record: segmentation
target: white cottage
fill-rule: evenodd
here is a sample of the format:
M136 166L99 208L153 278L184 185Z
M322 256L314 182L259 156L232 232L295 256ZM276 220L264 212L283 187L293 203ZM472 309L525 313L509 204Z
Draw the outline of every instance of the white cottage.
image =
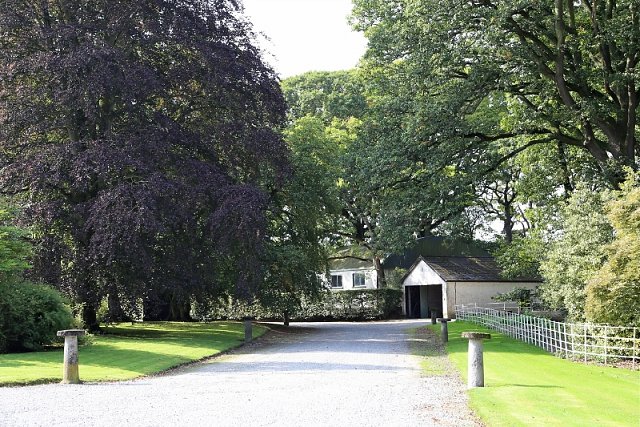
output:
M402 279L403 295L403 314L411 318L428 318L434 310L437 316L455 318L455 305L470 304L486 305L495 302L490 298L499 293L509 292L515 288L533 289L540 285L540 280L533 279L513 280L503 279L500 275L500 269L494 258L487 256L432 256L424 257L420 256Z
M362 289L375 289L377 286L377 275L375 270L372 266L371 262L364 261L354 258L345 257L344 259L334 260L330 261L330 281L328 284L332 290Z

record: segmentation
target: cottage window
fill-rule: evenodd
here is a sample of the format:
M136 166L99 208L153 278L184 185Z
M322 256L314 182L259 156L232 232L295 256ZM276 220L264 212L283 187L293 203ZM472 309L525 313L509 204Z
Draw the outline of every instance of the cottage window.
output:
M331 275L331 287L334 288L341 288L343 287L342 280L342 276L340 275Z
M361 273L353 273L353 287L356 288L360 288L365 287L365 274Z

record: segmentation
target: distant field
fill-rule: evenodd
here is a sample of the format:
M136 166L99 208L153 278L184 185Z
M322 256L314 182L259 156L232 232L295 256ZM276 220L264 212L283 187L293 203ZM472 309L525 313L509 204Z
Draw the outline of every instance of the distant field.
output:
M242 323L232 322L197 323L162 322L147 322L133 324L125 323L103 328L107 334L94 336L92 345L80 346L79 355L80 362L79 367L81 381L99 381L126 380L163 371L179 365L214 355L239 345L244 341L244 328ZM13 385L62 381L62 348L49 351L0 355L0 385ZM266 333L266 328L255 324L253 330L254 338Z
M523 343L477 325L465 322L451 322L449 326L449 342L447 349L450 358L460 371L466 383L468 341L459 337L462 331L479 331L491 333L492 338L484 343L485 387L470 390L470 405L488 426L640 426L640 372L616 368L582 364L558 358L534 346ZM440 325L430 327L439 333Z

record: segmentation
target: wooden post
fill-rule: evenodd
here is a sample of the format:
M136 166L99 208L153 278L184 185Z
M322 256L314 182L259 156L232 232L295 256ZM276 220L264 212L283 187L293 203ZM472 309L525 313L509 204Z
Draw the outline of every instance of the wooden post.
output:
M244 337L245 343L248 343L252 341L252 318L250 317L245 317L244 320Z
M448 318L437 318L437 319L441 324L441 338L444 344L448 342L448 327L447 323L452 319Z

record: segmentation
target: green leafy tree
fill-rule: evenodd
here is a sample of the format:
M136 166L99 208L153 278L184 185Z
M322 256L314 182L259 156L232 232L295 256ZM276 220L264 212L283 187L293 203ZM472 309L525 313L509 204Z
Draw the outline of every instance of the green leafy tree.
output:
M615 185L621 181L620 165L636 166L638 118L640 7L636 0L592 2L556 1L521 2L516 0L471 2L428 0L356 0L353 15L354 27L364 31L369 40L368 62L372 68L383 67L383 74L394 74L394 86L387 85L386 91L401 94L391 114L405 114L404 129L411 130L416 142L423 141L431 153L436 146L452 146L452 153L472 158L483 151L483 147L497 144L509 151L509 156L540 144L560 144L584 150L599 165L600 173ZM497 126L495 120L469 120L480 107L495 111L494 117L502 117Z
M358 78L356 69L345 71L323 72L310 72L288 78L282 82L282 87L289 110L289 116L293 119L301 118L308 115L322 119L326 124L330 124L334 119L345 120L354 117L362 117L366 109L366 100L364 95L362 82Z
M637 175L631 175L629 179L624 183L616 198L607 204L607 216L613 225L615 232L614 240L606 248L607 259L604 264L587 283L587 293L585 313L587 320L597 323L607 323L617 325L631 326L640 325L640 188L637 181Z
M606 259L605 246L613 239L613 231L610 222L604 212L604 205L608 197L607 192L600 192L585 188L578 188L573 194L562 211L560 229L550 245L546 257L541 264L541 272L544 278L544 282L541 288L541 298L553 308L566 310L569 318L575 321L584 321L585 315L586 285L602 266Z
M331 247L330 251L347 246L353 247L351 251L340 251L339 255L333 254L333 258L355 258L363 260L370 260L377 270L379 283L384 287L384 272L380 261L384 254L377 237L377 232L380 228L375 203L375 194L365 194L363 183L356 172L364 166L357 161L361 157L358 143L362 116L367 112L364 88L359 74L356 70L333 72L313 72L290 78L283 82L283 90L289 105L289 115L292 122L289 129L295 131L303 122L308 126L313 124L315 135L325 134L323 138L314 138L319 143L334 147L337 143L340 148L337 156L333 157L329 181L333 180L331 184L323 187L328 197L338 202L338 217L331 217L331 225L325 231L325 244ZM298 136L313 139L312 134ZM322 123L324 130L319 130Z
M32 249L31 245L27 239L27 231L21 228L17 227L12 223L14 215L11 209L2 202L3 207L0 207L0 280L20 274L30 266L28 261L32 254Z
M536 278L541 277L540 268L541 260L545 259L547 245L544 240L540 229L535 229L525 235L516 235L511 242L501 241L498 248L494 253L496 260L501 267L503 276L510 279L519 278Z
M307 115L295 120L283 133L291 153L292 176L290 180L275 197L274 205L271 209L269 233L272 237L266 246L265 271L265 280L258 294L259 303L273 311L282 313L287 324L290 314L296 311L302 300L311 301L318 297L322 288L322 278L317 274L326 269L326 242L338 225L341 213L341 203L339 198L338 183L341 174L340 157L344 147L344 136L339 129L326 125L321 118Z

